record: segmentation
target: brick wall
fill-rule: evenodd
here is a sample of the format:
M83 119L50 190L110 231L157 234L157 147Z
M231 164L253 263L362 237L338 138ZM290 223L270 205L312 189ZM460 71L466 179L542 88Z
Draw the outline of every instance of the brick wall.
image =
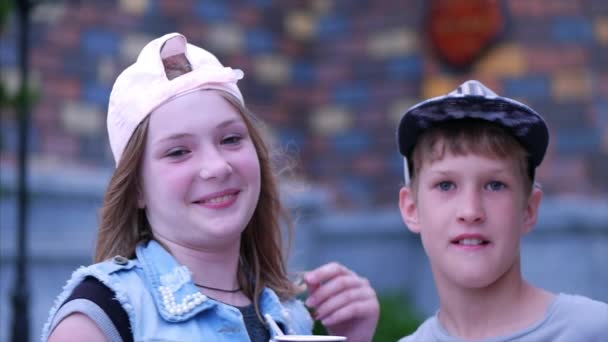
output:
M32 78L43 94L33 111L31 147L35 166L60 165L107 169L113 167L105 129L105 113L112 82L121 70L133 61L144 43L172 30L184 33L192 43L201 45L219 56L225 65L245 70L245 79L239 84L250 107L269 124L270 133L282 148L296 154L298 176L329 191L337 208L394 207L403 168L393 139L397 120L412 103L450 91L465 79L477 78L498 92L530 104L546 118L553 136L548 155L538 174L548 195L578 195L604 198L608 191L608 4L602 0L510 0L502 2L508 18L505 34L469 69L461 72L442 64L430 48L425 35L428 2L420 0L380 1L217 1L123 0L119 1L45 1L34 12L32 36ZM17 84L16 32L14 18L1 34L0 68L6 84L13 89ZM3 110L1 126L1 163L14 164L16 144L14 113Z

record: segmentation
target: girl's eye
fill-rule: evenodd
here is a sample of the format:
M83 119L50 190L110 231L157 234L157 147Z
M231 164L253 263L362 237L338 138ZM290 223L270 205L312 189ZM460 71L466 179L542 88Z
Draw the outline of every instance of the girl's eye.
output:
M242 136L238 136L234 135L236 136L229 136L224 138L221 142L223 144L232 145L237 144L242 140Z
M444 191L449 191L454 189L455 188L455 184L453 182L449 181L440 181L436 186L439 190Z
M176 148L168 151L166 155L168 157L175 158L183 156L189 153L190 152L186 149L182 148Z
M488 190L495 191L499 191L505 188L506 186L503 182L497 181L491 181L486 185L486 189Z

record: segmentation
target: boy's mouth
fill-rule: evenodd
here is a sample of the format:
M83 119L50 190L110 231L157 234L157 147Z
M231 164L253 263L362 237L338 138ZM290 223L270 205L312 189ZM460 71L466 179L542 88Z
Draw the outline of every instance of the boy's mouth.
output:
M466 246L471 246L484 245L489 243L489 241L480 239L472 238L463 238L465 239L456 240L451 242L453 243Z
M466 247L471 247L488 245L490 242L485 236L478 234L462 234L451 240L451 243L454 244Z

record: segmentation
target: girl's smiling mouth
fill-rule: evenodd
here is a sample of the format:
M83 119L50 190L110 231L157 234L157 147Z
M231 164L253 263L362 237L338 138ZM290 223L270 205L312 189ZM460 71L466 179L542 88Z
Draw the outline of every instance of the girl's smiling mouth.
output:
M193 203L206 207L213 208L224 208L229 206L233 204L236 200L241 190L231 189L211 194L197 200Z

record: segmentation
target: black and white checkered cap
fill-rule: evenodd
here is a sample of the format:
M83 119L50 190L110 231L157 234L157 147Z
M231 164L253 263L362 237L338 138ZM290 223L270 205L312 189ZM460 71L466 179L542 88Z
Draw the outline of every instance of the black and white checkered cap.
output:
M502 125L518 139L530 154L530 161L533 168L538 167L543 160L549 141L548 129L542 117L535 111L529 107L519 102L509 98L499 96L480 82L475 80L470 80L461 84L458 88L446 95L429 99L411 107L401 118L397 132L397 139L400 153L406 158L410 156L418 137L423 131L440 122L468 118L482 119Z

